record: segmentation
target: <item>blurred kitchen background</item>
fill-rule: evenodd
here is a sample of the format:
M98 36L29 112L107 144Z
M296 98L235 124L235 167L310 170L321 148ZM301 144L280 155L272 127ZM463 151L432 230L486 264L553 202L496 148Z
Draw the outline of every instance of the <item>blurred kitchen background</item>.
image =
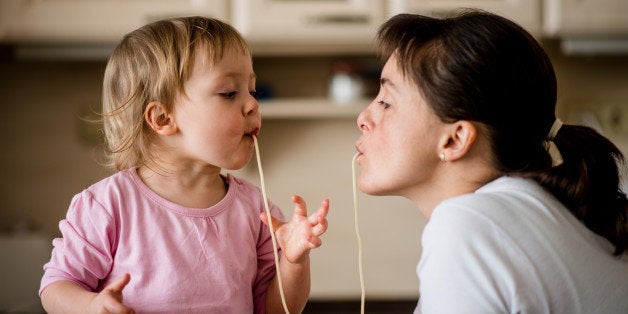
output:
M442 17L462 7L481 8L507 16L521 24L540 40L554 62L559 82L558 115L564 122L591 125L608 136L626 153L628 149L628 1L622 0L227 0L0 0L0 137L4 153L0 153L0 313L42 313L37 294L43 264L49 259L52 238L59 236L58 221L63 219L72 196L110 173L100 165L102 154L99 126L89 122L100 109L101 81L107 56L122 35L148 22L172 16L201 15L216 17L235 25L249 41L254 53L254 65L258 78L258 90L264 93L260 103L263 119L260 146L269 197L291 216L290 194L302 194L313 209L325 197L331 198L330 224L322 247L312 253L312 291L306 313L359 313L360 289L352 196L351 160L358 135L355 119L376 93L380 65L371 46L377 27L391 15L407 11ZM368 313L410 313L419 295L415 267L421 253L420 236L425 220L409 201L394 197L371 197L359 193L359 220L364 248L364 268ZM256 164L252 162L237 173L259 184Z

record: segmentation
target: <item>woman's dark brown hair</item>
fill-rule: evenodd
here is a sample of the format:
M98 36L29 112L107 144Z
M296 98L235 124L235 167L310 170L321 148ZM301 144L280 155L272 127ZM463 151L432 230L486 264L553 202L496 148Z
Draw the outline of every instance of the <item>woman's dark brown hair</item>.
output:
M534 179L551 192L581 221L591 230L609 240L615 247L615 255L623 254L628 244L627 198L621 190L619 169L624 166L624 157L617 147L590 127L564 124L553 140L565 161L559 166L552 166L552 160L546 148L548 132L556 119L555 108L557 97L556 77L550 59L535 39L519 25L507 19L487 12L470 10L455 16L441 19L409 14L396 15L383 24L378 33L378 43L382 57L385 61L394 53L405 76L417 84L419 90L437 115L445 122L464 120L480 123L488 130L497 169L501 172Z

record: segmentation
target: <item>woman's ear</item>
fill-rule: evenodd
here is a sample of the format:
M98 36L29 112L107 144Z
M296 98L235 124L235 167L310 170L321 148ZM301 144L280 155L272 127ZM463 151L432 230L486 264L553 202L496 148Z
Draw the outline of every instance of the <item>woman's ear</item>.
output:
M475 142L477 137L477 129L475 125L468 121L460 120L448 126L448 132L439 143L439 156L446 161L453 161L461 158L467 154Z
M171 135L177 132L177 126L174 120L172 115L168 112L163 104L159 102L154 101L147 105L144 111L144 118L147 123L157 134L164 135Z

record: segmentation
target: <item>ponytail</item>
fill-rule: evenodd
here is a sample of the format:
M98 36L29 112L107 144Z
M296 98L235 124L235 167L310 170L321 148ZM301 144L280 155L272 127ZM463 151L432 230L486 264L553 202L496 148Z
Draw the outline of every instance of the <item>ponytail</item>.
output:
M591 230L609 240L615 246L615 255L620 255L624 253L628 245L628 226L627 215L628 201L625 194L621 189L620 171L625 165L624 157L620 150L606 138L589 127L572 125L563 125L552 140L560 152L563 162L559 165L544 171L533 172L526 176L531 177L554 194L571 212Z

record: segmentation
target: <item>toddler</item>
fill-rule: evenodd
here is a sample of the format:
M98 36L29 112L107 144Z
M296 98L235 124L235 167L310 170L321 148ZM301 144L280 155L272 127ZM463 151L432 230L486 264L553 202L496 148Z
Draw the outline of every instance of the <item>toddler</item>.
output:
M255 91L256 76L253 70L251 52L241 35L231 26L215 19L199 17L186 17L154 22L126 35L110 56L105 72L103 90L103 118L110 165L119 172L89 187L74 197L65 219L60 222L62 237L54 240L51 260L45 266L40 291L43 307L50 313L245 313L283 312L270 232L260 189L248 182L220 171L239 169L250 161L254 148L254 138L260 131L261 119ZM326 231L329 200L324 200L317 212L308 217L305 202L294 195L295 212L292 219L284 224L281 210L271 203L272 218L281 250L279 266L289 312L302 312L310 290L309 251L321 245L320 236Z

